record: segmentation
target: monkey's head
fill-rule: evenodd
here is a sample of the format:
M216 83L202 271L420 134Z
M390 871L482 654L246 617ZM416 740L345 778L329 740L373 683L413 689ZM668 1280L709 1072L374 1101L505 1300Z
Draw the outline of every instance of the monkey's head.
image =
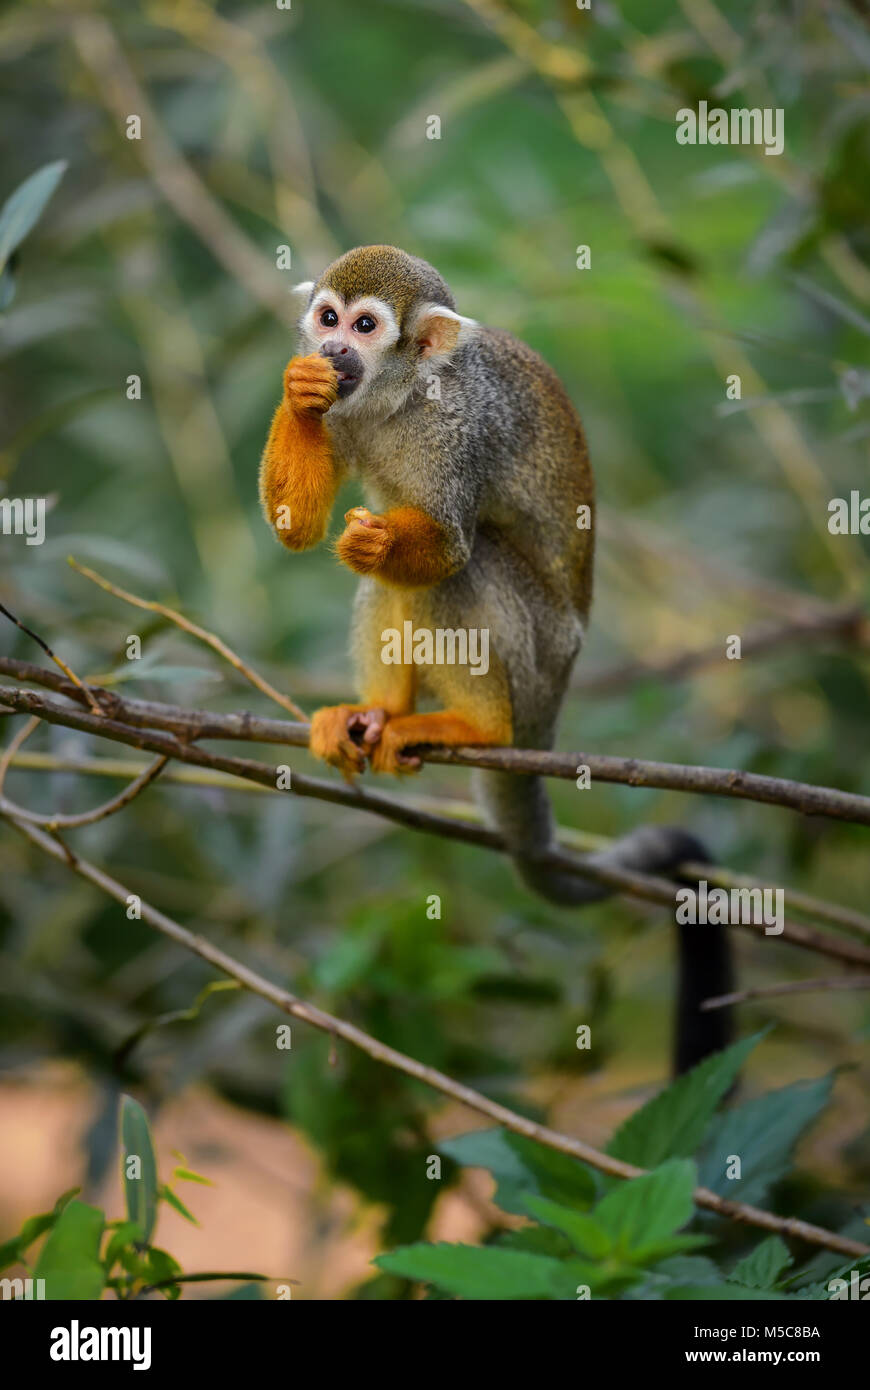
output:
M295 288L307 301L299 326L303 351L320 353L331 361L338 375L338 397L329 414L367 413L377 417L394 413L420 381L440 369L477 325L457 313L452 294L439 273L426 262L388 245L356 247L331 264L316 282L305 282Z

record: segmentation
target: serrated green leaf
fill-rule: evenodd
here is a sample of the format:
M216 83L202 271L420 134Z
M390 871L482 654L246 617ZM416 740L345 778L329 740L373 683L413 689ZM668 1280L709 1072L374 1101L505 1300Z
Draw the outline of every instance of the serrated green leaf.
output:
M498 1181L494 1200L503 1210L520 1215L527 1214L523 1194L534 1193L567 1203L576 1208L589 1208L596 1195L595 1181L587 1168L579 1161L501 1128L494 1128L470 1132L441 1142L438 1148L463 1166L487 1168Z
M142 1232L143 1243L148 1244L153 1233L157 1212L157 1167L150 1127L146 1113L139 1103L127 1094L121 1096L120 1127L122 1158L122 1172L128 1219L139 1226ZM136 1155L141 1161L141 1173L139 1177L128 1176L128 1158Z
M507 1146L520 1160L524 1168L533 1178L540 1194L569 1205L573 1208L588 1208L595 1200L598 1194L595 1177L591 1171L579 1160L550 1148L528 1137L508 1131L506 1135Z
M692 1157L699 1148L717 1106L734 1081L747 1057L765 1034L759 1032L706 1059L633 1114L616 1132L607 1148L609 1154L641 1167L654 1168L668 1158Z
M763 1241L748 1255L739 1262L728 1276L729 1280L751 1288L768 1289L773 1287L783 1270L793 1263L793 1258L784 1242L776 1235L772 1235Z
M33 1277L45 1280L46 1299L61 1300L93 1301L99 1299L105 1284L105 1272L99 1257L99 1250L105 1224L104 1212L74 1199L62 1211L42 1250Z
M681 1237L677 1245L674 1233L691 1219L694 1209L692 1195L696 1180L695 1164L689 1159L672 1159L651 1172L621 1183L610 1191L593 1209L592 1218L611 1238L614 1250L626 1258L638 1261L689 1247L683 1241L695 1242L695 1237Z
M834 1079L831 1074L812 1081L796 1083L746 1102L720 1117L714 1124L704 1145L699 1164L700 1182L721 1195L747 1203L760 1203L769 1187L789 1169L793 1150L802 1133L810 1126L827 1104ZM741 1178L728 1178L727 1173L731 1156L739 1157L741 1164Z
M669 1301L781 1301L789 1298L786 1294L746 1288L727 1283L719 1284L682 1285L665 1289L662 1293L662 1298Z
M66 161L57 161L43 167L30 176L13 192L0 209L0 271L5 266L11 254L21 243L35 225L56 188L67 166Z
M493 1247L442 1244L415 1244L378 1257L373 1262L384 1270L412 1280L435 1284L447 1292L463 1298L486 1300L539 1299L572 1297L575 1282L567 1264L548 1256Z
M554 1227L568 1238L579 1253L595 1260L604 1259L613 1248L613 1237L591 1217L569 1209L547 1198L534 1195L526 1195L525 1202L528 1212L546 1225Z

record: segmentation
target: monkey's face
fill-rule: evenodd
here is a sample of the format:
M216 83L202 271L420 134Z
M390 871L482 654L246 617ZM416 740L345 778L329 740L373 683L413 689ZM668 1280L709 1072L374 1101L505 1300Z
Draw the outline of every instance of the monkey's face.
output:
M400 338L400 328L392 307L375 295L359 295L348 303L333 289L326 287L316 293L302 320L301 336L308 351L319 353L330 360L338 376L338 405L355 395L361 397L368 394L389 363L389 354Z
M362 414L383 418L400 409L414 389L448 360L475 325L455 312L448 287L431 266L395 248L375 245L348 252L325 271L320 280L295 287L308 301L299 326L302 351L322 354L331 361L338 375L338 398L329 412L337 416Z

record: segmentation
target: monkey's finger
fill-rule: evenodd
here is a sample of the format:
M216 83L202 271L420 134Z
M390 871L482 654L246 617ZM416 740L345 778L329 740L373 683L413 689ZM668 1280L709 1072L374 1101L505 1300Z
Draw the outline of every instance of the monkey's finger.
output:
M306 369L301 369L288 370L287 379L289 386L302 386L319 387L324 389L337 390L337 376L330 366L328 372L313 372Z
M324 413L331 407L335 398L325 394L316 394L307 391L299 394L293 393L290 397L290 403L295 410L307 410Z
M366 507L355 507L346 512L344 519L346 524L350 526L356 523L367 528L371 528L382 524L382 519L371 513Z

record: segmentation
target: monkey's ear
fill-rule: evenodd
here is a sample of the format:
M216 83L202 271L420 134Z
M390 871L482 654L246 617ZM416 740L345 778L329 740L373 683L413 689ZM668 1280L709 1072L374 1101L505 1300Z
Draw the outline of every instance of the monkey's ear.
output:
M311 292L314 286L315 282L310 280L298 283L291 288L291 293L301 300L306 300L310 298Z
M475 321L460 315L445 306L427 302L419 310L413 328L413 338L419 349L421 358L449 355L466 339L476 326Z

